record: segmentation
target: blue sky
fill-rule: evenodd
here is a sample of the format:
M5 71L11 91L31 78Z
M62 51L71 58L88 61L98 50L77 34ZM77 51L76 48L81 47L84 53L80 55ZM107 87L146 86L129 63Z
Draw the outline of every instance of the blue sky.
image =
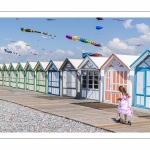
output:
M95 18L90 18L86 17L82 18L54 18L54 21L47 21L48 18L18 18L18 20L15 18L0 18L0 54L0 63L20 62L33 61L63 60L66 58L82 58L82 52L100 53L104 56L109 56L113 53L120 54L135 55L139 55L143 52L150 47L150 23L149 18L118 18L124 20L124 22L117 21L110 18L105 18L99 21ZM84 43L78 41L68 40L65 35L78 36L93 41L97 43L103 44L103 47L96 47L90 44ZM37 33L22 32L20 28L27 28L52 34L58 36L53 39L49 36ZM20 54L20 56L4 52L4 48L8 48L10 50ZM104 29L98 30L94 27L101 25ZM144 46L135 46L138 44L144 44ZM26 43L30 44L30 46L25 46ZM39 55L33 55L33 53L37 53ZM10 42L14 40L16 42Z

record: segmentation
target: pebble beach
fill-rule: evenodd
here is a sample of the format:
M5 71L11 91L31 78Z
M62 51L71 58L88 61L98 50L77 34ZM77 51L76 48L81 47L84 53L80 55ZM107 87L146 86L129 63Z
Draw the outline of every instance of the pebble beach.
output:
M74 133L93 133L104 132L108 132L108 131L101 129L88 125L72 120L57 116L46 113L36 110L13 103L1 100L0 101L0 131L1 133L8 132L29 132L27 133L33 132L37 133L41 132L46 133L69 133L67 132Z

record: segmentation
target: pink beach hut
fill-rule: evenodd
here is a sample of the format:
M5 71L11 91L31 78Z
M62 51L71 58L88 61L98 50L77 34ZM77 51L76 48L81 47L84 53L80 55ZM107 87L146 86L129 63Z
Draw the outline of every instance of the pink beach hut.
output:
M130 93L131 97L129 101L130 105L132 105L133 99L132 94L133 96L133 89L134 75L134 71L130 71L130 66L139 56L128 55L124 55L116 54L113 53L101 67L101 77L103 82L101 83L104 83L103 86L104 91L101 98L103 99L101 101L108 103L118 103L117 98L121 97L120 96L120 92L118 91L118 87L121 85L123 85L127 90Z

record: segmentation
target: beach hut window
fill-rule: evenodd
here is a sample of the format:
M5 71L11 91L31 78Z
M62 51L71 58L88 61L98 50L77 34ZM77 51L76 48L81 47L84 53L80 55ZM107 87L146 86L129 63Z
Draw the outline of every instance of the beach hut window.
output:
M99 72L97 71L89 71L88 78L88 88L93 89L98 89L98 82Z
M99 72L98 71L94 71L94 89L98 89L98 82Z
M86 88L87 84L87 72L83 72L82 77L82 88Z
M91 88L93 88L93 71L90 71L89 74L89 82L87 83L89 83L88 87Z

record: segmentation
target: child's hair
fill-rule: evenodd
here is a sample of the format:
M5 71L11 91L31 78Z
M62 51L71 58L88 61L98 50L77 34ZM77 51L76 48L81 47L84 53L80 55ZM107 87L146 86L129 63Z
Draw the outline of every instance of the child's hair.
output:
M127 91L123 86L119 86L119 91L125 94L126 95L128 95Z

